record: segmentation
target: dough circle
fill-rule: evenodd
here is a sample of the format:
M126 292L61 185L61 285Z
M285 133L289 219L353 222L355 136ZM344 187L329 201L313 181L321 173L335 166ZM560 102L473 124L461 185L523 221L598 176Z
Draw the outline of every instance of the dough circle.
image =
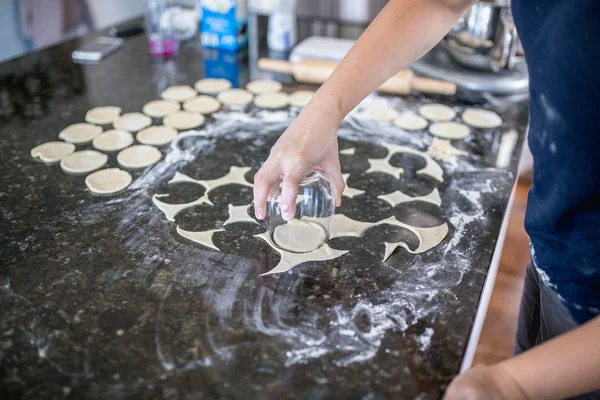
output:
M185 130L197 128L203 124L206 118L201 114L192 113L185 111L179 111L167 116L163 119L163 123L168 127L179 130Z
M97 136L102 133L103 129L101 127L87 123L78 123L69 126L63 130L59 134L59 138L71 143L77 144L81 144L88 143L94 139Z
M141 143L146 145L161 146L169 143L174 140L177 136L177 130L170 127L164 126L151 126L137 133L136 137L137 141Z
M32 149L30 153L33 158L38 158L42 161L46 163L54 163L59 161L63 158L71 154L75 151L75 145L70 143L66 143L61 141L55 141L51 142L48 142L37 146Z
M312 99L314 95L315 91L305 90L298 90L289 95L289 105L297 107L303 107L307 105Z
M323 227L317 223L293 219L286 224L276 227L273 233L273 242L279 247L284 250L296 253L307 253L318 249L323 246L327 239L326 233Z
M432 103L421 106L418 111L421 116L431 121L450 121L456 116L456 112L452 108L442 104Z
M190 99L196 96L197 92L191 87L186 85L179 86L173 86L166 89L161 93L161 97L165 100L169 101L182 102L186 100Z
M113 122L114 128L119 129L125 130L131 132L136 132L149 126L152 124L151 118L141 113L133 112L135 113L127 113L122 115Z
M246 86L246 89L250 92L258 95L259 94L275 93L281 91L282 85L280 82L269 79L260 79L262 80L257 80L249 82Z
M195 84L195 88L199 93L210 94L216 94L223 91L230 89L232 85L229 81L225 79L215 78L207 78L199 80Z
M117 154L117 161L122 167L133 169L144 168L154 164L160 160L162 155L160 151L155 147L147 145L134 145L123 150Z
M220 103L231 105L244 105L248 104L252 101L253 95L249 92L243 89L230 89L225 91L221 92L217 95L217 99L222 102Z
M115 129L105 131L105 132L94 138L92 142L93 147L101 151L117 151L129 146L134 142L134 138L130 132L123 130Z
M121 108L113 106L107 106L105 107L98 107L91 109L87 112L85 117L85 121L90 123L95 124L103 125L112 123L116 118L118 118L121 112Z
M394 120L394 124L400 128L406 130L413 131L426 129L428 125L428 121L424 118L418 115L412 113L404 112L399 117Z
M503 121L499 115L493 111L480 109L471 109L466 110L462 115L462 120L467 124L473 127L486 129L489 128L495 128L501 126Z
M285 107L289 104L289 96L281 91L276 93L271 93L261 94L257 95L254 99L254 103L257 107L264 108L273 109L277 109Z
M213 97L204 95L199 96L191 99L184 102L183 106L184 110L204 114L210 114L216 111L221 107L221 103Z
M93 150L84 150L82 151L75 152L63 158L60 163L62 170L69 173L78 174L91 172L105 165L108 160L108 156L106 154Z
M95 194L111 194L119 192L127 187L132 181L132 176L127 172L118 168L108 168L92 173L85 178L86 185L91 192Z
M143 108L143 113L151 117L157 118L161 118L180 110L181 108L179 103L170 101L162 100L154 100L146 104Z
M448 139L461 139L467 137L470 133L469 127L461 123L455 122L449 121L451 122L437 122L432 124L429 128L429 132L433 135L441 138Z
M363 110L360 114L365 117L377 121L390 121L398 117L399 113L394 109L387 107L371 107Z

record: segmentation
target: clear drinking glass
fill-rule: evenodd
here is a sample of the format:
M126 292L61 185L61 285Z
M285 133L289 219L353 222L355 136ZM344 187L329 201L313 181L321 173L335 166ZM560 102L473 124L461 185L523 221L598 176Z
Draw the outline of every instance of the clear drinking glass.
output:
M150 54L156 57L169 58L177 55L179 47L179 42L177 36L175 22L173 18L173 13L168 11L176 4L173 0L148 0L147 5L147 9L145 22L146 28L146 33L149 45Z

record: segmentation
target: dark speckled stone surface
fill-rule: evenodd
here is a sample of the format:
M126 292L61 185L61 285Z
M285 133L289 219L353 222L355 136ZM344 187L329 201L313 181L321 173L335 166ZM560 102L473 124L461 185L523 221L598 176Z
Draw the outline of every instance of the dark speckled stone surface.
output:
M101 105L119 105L126 112L138 111L172 84L192 84L204 75L204 61L197 41L184 44L178 59L168 63L152 63L143 36L128 40L123 49L97 65L75 65L69 55L81 42L69 42L0 65L0 80L0 398L93 398L102 399L135 398L193 399L200 398L438 398L459 368L514 180L527 117L527 107L520 103L499 111L505 120L503 127L489 132L476 132L467 140L454 143L472 154L455 169L443 164L446 181L441 184L413 173L424 165L420 156L396 155L391 162L407 169L400 181L381 174L365 174L368 158L384 157L387 151L376 143L382 139L423 149L430 139L426 133L389 135L375 123L357 120L342 124L340 148L356 147L356 155L340 157L353 187L371 190L369 195L345 200L340 212L357 219L374 221L394 215L413 225L432 226L448 220L451 232L439 247L416 257L400 249L384 264L382 241L403 238L414 248L418 242L408 231L384 226L369 231L361 238L342 238L330 242L333 248L351 250L347 255L332 261L307 263L281 276L258 277L276 265L279 256L254 235L263 231L259 225L238 224L214 236L222 252L215 252L177 236L175 226L190 230L213 229L227 220L227 204L246 205L252 200L252 188L222 187L211 193L215 208L204 205L183 211L172 224L150 203L153 193L171 193L165 202L191 201L204 193L202 188L192 184L166 185L176 170L204 180L224 175L231 165L250 166L249 182L275 140L297 111L273 113L271 121L249 106L249 120L240 119L240 112L227 110L207 120L206 137L184 139L179 152L164 146L165 160L147 170L134 172L134 182L126 192L110 197L93 196L86 190L83 177L63 174L58 165L47 166L30 158L29 150L37 144L56 139L59 131L70 124L83 121L87 109ZM400 189L412 195L427 193L438 186L444 202L441 209L429 203L412 203L392 208L375 196ZM520 136L507 169L493 168L502 134L515 127ZM414 108L427 99L417 96L402 100L403 107ZM239 61L240 84L246 81L244 62ZM484 192L472 202L467 195L474 192ZM113 153L108 165L117 166ZM243 121L235 123L228 113Z

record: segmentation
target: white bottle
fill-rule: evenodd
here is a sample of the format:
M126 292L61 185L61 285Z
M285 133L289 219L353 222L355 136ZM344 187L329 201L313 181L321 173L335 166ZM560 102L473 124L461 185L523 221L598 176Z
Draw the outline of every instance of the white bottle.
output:
M297 39L296 26L296 17L295 13L296 5L296 0L280 0L279 5L271 14L269 18L267 40L268 49L276 51L286 51L291 49L295 44Z

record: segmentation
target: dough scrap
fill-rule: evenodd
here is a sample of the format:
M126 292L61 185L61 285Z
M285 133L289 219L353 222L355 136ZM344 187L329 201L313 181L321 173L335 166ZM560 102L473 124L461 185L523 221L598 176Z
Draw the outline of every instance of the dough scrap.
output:
M134 141L133 135L128 131L116 129L112 129L104 132L98 136L93 139L92 144L95 149L102 151L108 151L106 152L121 150L131 145Z
M449 163L456 166L456 156L465 156L469 154L465 151L455 148L448 140L438 138L434 138L428 150L428 154L436 158Z
M368 159L370 166L366 173L372 173L377 172L387 174L392 176L396 178L396 179L400 179L400 175L404 173L404 168L392 166L389 162L392 154L388 154L387 158L379 159Z
M304 220L293 219L285 224L280 225L276 227L273 233L273 242L281 249L295 253L307 253L317 250L324 245L327 239L327 234L324 228L320 225L316 223Z
M296 107L303 107L307 105L312 99L315 93L314 91L306 90L299 90L294 92L289 95L289 105Z
M412 131L416 131L425 129L428 125L428 121L424 118L420 116L413 113L405 112L395 119L393 123L398 127L402 129Z
M495 128L501 126L503 122L501 117L496 113L492 111L488 110L480 109L475 109L472 108L465 110L461 117L464 122L472 127L486 129Z
M165 100L169 101L182 102L186 100L190 99L196 96L197 92L191 87L186 85L182 85L178 86L173 86L169 87L161 92L161 97Z
M429 132L433 135L445 139L461 139L467 137L470 133L469 127L461 123L451 121L447 122L436 122L432 124L429 128Z
M207 192L205 194L192 202L175 204L171 204L163 202L158 198L168 197L168 194L156 194L151 198L156 207L160 209L164 214L168 221L174 221L177 214L183 210L194 206L203 204L207 204L212 206L214 204L209 200Z
M421 116L431 121L450 121L456 116L456 112L452 108L442 104L430 103L431 104L426 104L420 107L418 111Z
M415 250L411 250L405 242L401 242L391 243L385 242L385 252L383 261L386 261L397 248L401 247L412 254L419 254L429 250L439 245L448 234L448 224L446 223L435 227L425 228L417 227L398 221L394 216L389 218L378 223L379 224L388 224L405 228L409 230L419 238L419 245Z
M207 78L199 80L195 84L195 88L199 93L212 94L216 94L223 91L230 89L232 85L229 81L225 79L215 78Z
M85 179L86 185L91 192L95 194L101 194L103 195L116 193L122 191L132 183L132 176L127 172L118 168L109 168L107 169L100 170L89 175Z
M243 89L230 89L225 91L220 92L217 96L217 98L221 103L229 105L247 105L253 100L253 94Z
M384 122L393 120L399 116L398 111L392 108L386 107L368 107L361 111L360 115L372 120Z
M204 114L210 114L216 111L221 107L221 103L213 97L204 95L199 96L191 99L184 102L183 105L184 110Z
M152 124L151 118L141 113L133 112L135 113L127 113L123 114L113 122L114 129L120 129L125 130L131 132L136 132L149 126Z
M143 113L151 117L158 118L162 118L175 112L179 111L181 108L180 104L177 102L162 100L154 100L144 105L143 109Z
M248 167L241 167L231 166L229 172L223 177L211 180L197 180L177 171L173 178L167 183L169 184L181 182L188 182L197 184L203 186L206 190L206 194L218 187L233 184L237 184L249 187L253 187L253 185L245 180L245 174L252 169Z
M44 143L33 148L30 153L33 158L38 158L45 163L55 163L59 161L63 158L74 152L76 147L73 144L60 141L54 141L50 142Z
M250 82L245 86L248 91L257 95L263 94L274 93L278 92L282 90L282 85L280 82L269 79L262 79L256 80Z
M104 125L112 123L115 119L119 117L122 109L120 107L110 106L103 107L98 107L91 109L86 113L85 120L87 122L94 124Z
M354 197L365 193L365 191L360 189L350 188L347 183L347 179L349 178L350 174L348 173L346 174L342 174L343 179L345 184L345 188L342 194L342 195L350 198L354 198Z
M160 160L162 156L161 152L155 147L147 145L135 145L120 151L117 155L117 162L122 166L126 168L135 169L144 168L154 164Z
M389 203L393 208L399 204L418 201L426 202L440 206L442 201L439 192L437 188L434 188L429 194L422 196L417 196L413 197L405 194L398 190L392 193L378 196L378 198L383 200Z
M412 149L412 148L405 146L384 143L383 145L388 151L388 161L395 153L406 153L420 156L425 159L426 163L425 167L415 172L420 175L426 175L432 177L440 182L444 182L443 175L443 170L439 164L427 153Z
M289 105L289 97L286 93L278 92L276 93L271 93L261 94L257 95L254 99L254 103L257 107L264 108L273 109L277 109L285 107Z
M146 145L161 146L169 143L174 140L177 136L177 130L166 126L151 126L137 133L136 137L137 141L141 143Z
M247 222L257 224L259 223L249 215L248 211L251 205L250 203L249 205L235 206L229 203L228 208L229 218L225 221L223 225L227 225L236 223Z
M77 123L72 125L71 125L64 129L59 133L59 138L71 143L78 144L82 144L91 142L95 137L101 134L103 130L102 127L94 125L87 123Z
M205 121L205 117L201 114L192 113L185 111L178 111L165 117L163 120L164 125L179 130L187 130L196 128L202 125Z
M353 146L352 148L350 148L339 151L340 154L347 155L354 155L356 150Z
M75 152L63 158L60 162L61 169L66 172L76 174L88 173L101 167L107 163L109 157L105 154L94 150L84 150Z
M211 248L215 250L220 251L220 249L215 245L213 241L213 237L215 233L224 231L224 229L218 229L206 231L201 231L195 232L184 230L178 226L177 226L176 230L179 235L183 237L207 247Z

